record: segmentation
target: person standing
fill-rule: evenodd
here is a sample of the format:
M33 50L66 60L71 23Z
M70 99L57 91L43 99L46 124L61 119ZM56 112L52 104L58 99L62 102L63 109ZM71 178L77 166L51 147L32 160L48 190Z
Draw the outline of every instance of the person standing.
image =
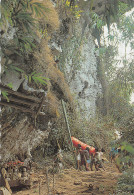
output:
M104 171L105 169L102 163L103 151L102 153L101 149L100 149L96 152L95 157L96 170L99 170L99 168L102 168Z
M89 170L89 164L91 168L91 159L89 151L90 150L89 147L86 147L87 152L88 150L88 155L86 161L86 166Z
M91 156L91 163L90 168L91 166L91 171L93 171L93 164L95 166L95 170L98 171L97 159L97 155L98 149L99 148L95 147L95 153L92 153Z
M78 144L77 151L76 151L77 165L77 169L80 170L81 168L80 169L81 156L80 152L81 150L81 146L82 145Z
M90 161L89 152L89 148L87 148L84 150L80 149L81 160L81 164L79 165L83 166L84 164L86 171L89 171L89 165Z

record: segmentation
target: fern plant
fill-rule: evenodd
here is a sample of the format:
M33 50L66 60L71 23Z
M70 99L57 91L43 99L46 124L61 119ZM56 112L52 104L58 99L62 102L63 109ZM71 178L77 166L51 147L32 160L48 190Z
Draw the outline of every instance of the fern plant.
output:
M2 96L5 98L6 98L7 102L9 102L8 93L7 91L1 91Z
M49 11L49 9L44 6L41 2L34 2L31 0L30 0L27 5L27 7L31 9L32 13L32 14L36 14L36 16L40 16L45 14L43 13Z
M8 83L7 87L8 86L11 90L13 87L12 83Z
M50 80L50 79L40 75L42 74L40 73L36 73L35 71L28 75L25 73L25 71L20 68L19 68L16 66L12 64L11 63L8 67L8 69L19 72L20 73L24 76L27 81L28 79L29 84L30 83L33 81L37 84L47 85L48 83L46 81ZM10 83L7 85L11 88L12 88L12 84Z
M24 73L25 73L24 70L23 70L20 68L19 68L16 66L12 64L11 64L6 68L8 69L19 72Z
M44 78L46 77L41 76L41 73L32 72L29 76L28 74L28 80L30 84L32 80L37 84L47 85L46 84L48 83L46 81L50 79L48 78Z
M15 29L15 33L12 42L8 43L5 45L3 45L2 36L1 38L2 56L3 54L4 58L9 58L8 54L5 51L6 49L14 51L15 54L22 56L26 55L31 52L36 47L35 42L37 38L37 34L36 33L38 26L38 24L35 17L39 17L45 14L48 10L43 3L38 0L35 1L31 0L5 0L1 2L1 7L2 15L0 23L2 29L5 34L7 32L9 28L13 28Z
M8 93L7 91L1 91L2 96L5 98L6 98L7 102L9 102ZM11 90L13 88L12 83L8 83L7 85Z

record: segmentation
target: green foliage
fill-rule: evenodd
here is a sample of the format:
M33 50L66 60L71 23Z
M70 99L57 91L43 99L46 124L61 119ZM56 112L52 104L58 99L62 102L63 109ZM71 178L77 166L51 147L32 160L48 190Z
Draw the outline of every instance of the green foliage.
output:
M118 141L119 143L115 146L116 148L120 147L121 151L118 155L118 157L116 159L116 163L118 166L120 170L120 171L124 171L128 172L130 168L131 169L133 168L134 160L134 149L133 145L125 141L120 143L120 140Z
M9 102L8 93L7 91L1 91L3 97L6 98L7 102Z
M128 172L124 172L122 176L120 178L118 182L117 193L118 194L124 195L129 194L130 194L130 195L134 193L134 184L133 186L134 182L134 175L133 177L134 173L134 169L130 169Z
M113 91L114 94L116 92L118 96L118 99L120 96L121 100L123 97L125 102L125 100L129 101L130 100L130 96L133 90L133 85L129 79L129 77L128 77L123 73L125 72L120 70L120 71L119 75L118 73L114 81L113 82L112 84L111 82L111 88Z
M93 28L98 27L96 28L100 30L104 24L104 22L100 16L93 12L91 13L92 23L93 23L92 26Z
M108 103L110 112L109 113L119 122L121 122L123 117L124 119L127 112L130 114L131 107L129 103L131 94L133 92L134 88L133 79L134 81L134 67L133 58L128 54L127 50L130 43L131 49L132 54L133 52L133 40L134 36L133 32L134 32L133 12L132 11L130 15L121 15L127 10L128 6L125 4L120 4L120 12L118 16L120 16L118 19L118 25L114 24L113 24L107 37L104 38L104 43L101 42L101 47L99 47L99 50L101 55L99 55L100 59L103 69L104 73L103 75L108 85ZM123 49L122 45L124 45L124 57L123 55L120 59L120 52L123 53ZM106 48L105 52L103 52L103 48ZM122 51L121 49L122 46ZM127 56L129 55L130 57Z
M128 8L128 4L127 4L123 2L119 1L118 3L118 7L119 13L118 11L119 17L123 15L121 14L125 14L123 13L127 12Z
M134 173L134 170L133 169L129 170L130 171L124 173L119 180L118 183L117 193L120 193L126 195L124 194L130 193L128 194L133 194L134 192L134 184L133 186L134 182L134 175L133 177Z
M132 41L134 37L134 32L133 34L134 30L134 21L133 23L134 19L134 13L133 11L130 15L126 16L123 15L120 20L120 22L118 26L121 31L120 30L121 34L120 38L122 42L123 42L123 41L127 44Z
M51 11L49 9L45 7L42 3L38 2L34 2L30 1L27 6L31 9L33 15L34 14L38 16L40 16L44 15L44 11L45 12Z
M108 2L105 8L104 22L105 21L106 23L108 28L109 34L110 32L110 27L113 22L117 22L115 23L120 24L120 19L123 15L125 13L131 8L133 7L133 3L132 2L128 0L127 3L122 2L118 0L113 0L115 1L108 0Z
M13 88L12 82L11 84L10 82L7 86L11 89Z
M36 42L37 36L36 32L38 28L38 22L35 17L42 16L49 10L45 8L45 6L40 2L35 2L31 0L13 0L15 1L9 0L4 0L6 1L2 1L2 12L1 23L1 28L5 34L6 32L7 34L8 29L14 29L15 31L12 41L9 41L6 45L2 39L3 39L1 36L0 43L1 41L2 51L2 56L7 59L11 57L5 52L7 49L11 51L20 56L25 56L29 53L33 51L33 50L36 46Z
M124 151L124 150L128 152L134 156L134 149L131 144L126 143L128 142L124 142L120 145L122 145L121 148L122 151Z
M19 72L24 73L24 70L23 70L12 64L11 64L6 68Z
M2 1L2 11L3 15L2 16L2 20L8 19L10 23L11 24L18 25L18 26L22 24L25 25L25 23L27 23L33 25L34 18L32 16L34 13L37 16L45 15L43 14L49 10L45 8L45 6L40 2L35 2L31 0L13 0L15 1L9 0L11 1L6 0L4 1Z
M8 93L7 91L1 91L2 96L5 98L6 98L7 102L9 102ZM13 88L12 83L8 83L7 85L11 90Z
M11 63L8 67L8 69L10 69L14 71L16 71L23 74L25 76L25 80L26 78L29 82L30 84L33 80L36 84L48 85L47 84L46 80L49 80L49 78L44 78L46 77L41 76L41 73L32 72L31 74L27 75L24 70L23 70L12 64ZM8 84L9 87L12 88L12 84Z
M41 73L32 72L29 76L28 74L28 80L30 84L32 80L37 84L39 84L39 83L43 85L46 85L47 84L46 80L50 80L49 79L42 76L41 77Z

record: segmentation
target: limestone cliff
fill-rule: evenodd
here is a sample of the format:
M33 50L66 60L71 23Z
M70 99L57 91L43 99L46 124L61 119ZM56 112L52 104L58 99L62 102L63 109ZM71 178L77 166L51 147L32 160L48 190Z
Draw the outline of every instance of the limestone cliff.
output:
M88 2L87 7L82 7L83 10L80 11L80 17L74 21L69 14L66 17L64 13L60 13L61 17L63 17L60 29L60 34L55 36L55 44L58 43L57 45L60 50L55 47L55 50L59 50L59 60L58 65L61 71L65 73L66 80L69 85L72 94L73 94L74 98L77 102L77 111L81 113L81 117L88 119L95 116L96 108L96 102L98 95L102 93L102 88L97 74L98 66L96 57L95 52L95 39L92 35L94 29L91 29L91 25L92 21L90 17L90 7Z
M2 81L4 85L11 84L12 82L12 89L27 95L35 96L41 99L41 92L46 94L41 110L45 114L41 116L33 116L30 114L24 113L18 109L8 106L2 106L2 118L1 139L2 147L1 152L3 161L16 158L14 156L21 156L25 158L29 156L31 151L34 151L38 145L39 146L45 142L51 132L65 129L65 123L61 106L61 99L69 103L69 110L71 113L74 108L79 117L83 119L89 119L95 116L96 108L96 102L98 95L102 93L102 87L98 77L98 66L95 51L94 37L92 36L93 32L91 28L92 21L90 17L90 9L99 10L102 15L105 7L100 0L99 3L91 6L91 1L78 1L80 4L76 7L71 7L69 1L58 1L42 0L46 9L45 15L41 17L34 15L32 19L36 17L36 26L40 27L39 29L29 26L30 30L26 32L26 26L22 25L25 20L18 21L19 16L11 18L11 13L15 11L12 15L15 16L22 11L23 4L15 5L15 9L11 9L10 1L5 0L6 4L8 4L6 11L6 21L9 16L9 20L7 23L2 29L0 42L2 46L2 50L3 54L2 59ZM49 78L46 85L38 84L31 79L35 73L42 74L42 77ZM27 6L26 4L20 18L24 15ZM29 16L25 19L29 19L31 17L29 11L25 13ZM59 138L63 141L64 132L62 132L62 137ZM57 120L61 124L57 128ZM52 125L49 130L49 120ZM16 4L21 2L16 0ZM57 145L57 141L54 136L55 141ZM34 36L31 32L35 32ZM75 101L75 108L73 106ZM29 3L35 3L33 1ZM42 82L41 77L39 78Z
M63 48L63 52L67 54L65 58L65 70L66 78L68 81L71 90L74 95L75 98L78 102L77 112L81 112L81 116L88 119L95 116L97 95L98 96L101 92L101 84L97 76L97 61L95 55L95 45L90 31L88 27L85 30L84 36L82 37L83 41L82 42L77 50L79 57L78 55L79 61L77 58L75 66L74 64L73 66L73 49L75 50L76 49L74 44L72 42L72 44L69 48L64 45L65 51ZM79 27L79 31L82 32L82 25L80 29ZM79 36L78 39L80 38ZM69 58L67 57L70 56Z

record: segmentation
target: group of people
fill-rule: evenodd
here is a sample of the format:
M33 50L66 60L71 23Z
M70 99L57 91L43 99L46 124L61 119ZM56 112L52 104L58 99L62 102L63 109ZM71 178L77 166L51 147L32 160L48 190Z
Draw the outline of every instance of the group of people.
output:
M124 171L126 169L133 167L133 160L130 158L132 158L131 153L130 153L126 150L125 149L121 150L121 146L117 147L119 148L115 147L112 147L110 152L109 155L109 159L111 163L114 162L119 171L120 172Z
M90 148L88 147L84 150L83 151L80 144L78 144L77 151L77 164L78 170L81 170L81 168L84 164L86 171L88 171L91 169L92 172L93 170L93 166L95 166L95 170L98 171L101 167L104 171L105 169L103 165L103 152L105 152L104 149L100 149L96 148L95 151L95 153L91 153L90 155ZM90 169L89 168L90 166Z

